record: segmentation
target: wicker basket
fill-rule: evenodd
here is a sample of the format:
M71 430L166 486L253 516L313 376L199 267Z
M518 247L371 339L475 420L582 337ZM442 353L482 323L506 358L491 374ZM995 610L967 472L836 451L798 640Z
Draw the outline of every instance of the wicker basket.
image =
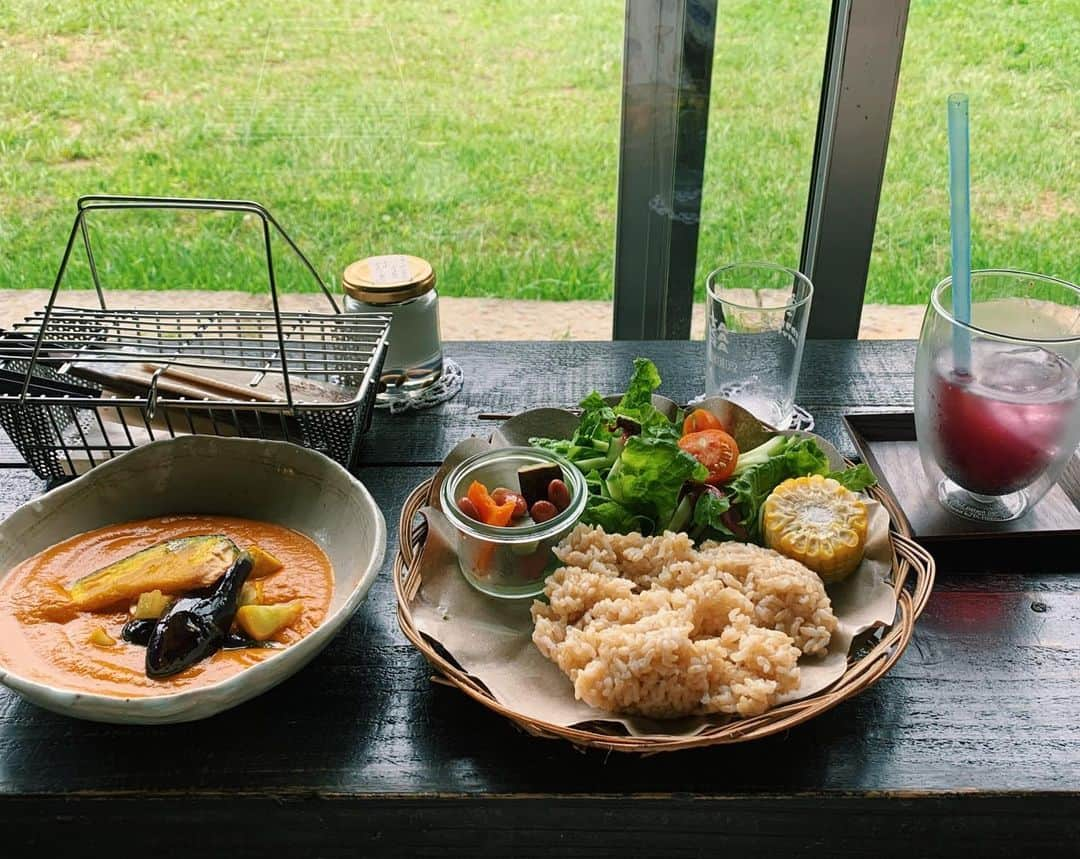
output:
M895 664L910 641L914 626L929 597L935 577L935 565L931 556L913 540L894 501L876 486L869 491L885 508L891 517L890 539L893 550L893 584L897 599L897 616L891 626L878 631L879 637L849 660L844 674L832 686L813 696L775 708L759 716L731 721L709 727L694 736L633 736L621 734L611 722L569 727L533 720L499 703L481 683L446 658L416 627L410 609L421 585L421 577L415 565L428 531L419 511L430 502L431 479L414 489L403 506L399 526L399 544L393 567L398 619L402 631L440 674L432 679L456 687L475 700L507 718L528 733L541 738L564 739L580 747L646 754L739 742L762 738L788 729L830 709L874 684Z

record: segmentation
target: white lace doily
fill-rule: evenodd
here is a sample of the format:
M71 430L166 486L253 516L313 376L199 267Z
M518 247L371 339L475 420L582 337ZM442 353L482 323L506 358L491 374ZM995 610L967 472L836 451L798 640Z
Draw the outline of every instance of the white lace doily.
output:
M463 385L463 372L461 367L451 359L445 359L441 376L436 382L416 393L375 403L377 408L386 408L392 415L409 411L429 408L451 399L460 391Z

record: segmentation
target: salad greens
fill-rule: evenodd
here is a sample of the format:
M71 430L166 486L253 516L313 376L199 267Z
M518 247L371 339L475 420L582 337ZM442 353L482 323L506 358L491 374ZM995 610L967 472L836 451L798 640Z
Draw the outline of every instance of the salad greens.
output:
M776 435L752 450L740 453L732 476L722 487L705 484L709 469L677 445L682 432L682 412L670 419L652 405L652 394L662 382L654 363L638 357L627 391L618 404L610 405L595 391L581 402L582 417L571 439L532 438L529 443L561 455L585 474L589 495L581 521L619 534L637 530L646 535L686 529L695 539L740 539L761 542L761 506L777 485L788 478L816 474L832 477L853 491L861 491L876 481L865 464L841 471L831 471L827 456L811 437Z

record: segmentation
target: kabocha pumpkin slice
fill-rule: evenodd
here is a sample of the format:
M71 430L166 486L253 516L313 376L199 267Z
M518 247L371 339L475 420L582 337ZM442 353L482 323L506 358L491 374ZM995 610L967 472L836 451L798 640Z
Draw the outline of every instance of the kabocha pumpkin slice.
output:
M79 610L93 611L108 607L122 601L134 599L143 593L153 590L176 594L207 586L221 577L233 564L240 555L238 547L222 534L175 539L155 545L98 570L76 581L68 590L71 601Z
M800 562L817 573L827 583L841 581L857 568L863 557L867 535L868 517L866 506L858 496L834 479L813 475L785 480L769 495L763 506L763 533L766 546Z

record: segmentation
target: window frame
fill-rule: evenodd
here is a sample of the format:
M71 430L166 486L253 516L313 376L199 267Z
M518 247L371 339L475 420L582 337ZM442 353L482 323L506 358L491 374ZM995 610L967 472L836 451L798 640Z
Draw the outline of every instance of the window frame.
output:
M708 124L717 0L626 0L614 277L613 339L687 339L690 335ZM816 288L807 336L825 339L855 338L858 334L888 147L910 0L833 0L832 4L800 262Z

